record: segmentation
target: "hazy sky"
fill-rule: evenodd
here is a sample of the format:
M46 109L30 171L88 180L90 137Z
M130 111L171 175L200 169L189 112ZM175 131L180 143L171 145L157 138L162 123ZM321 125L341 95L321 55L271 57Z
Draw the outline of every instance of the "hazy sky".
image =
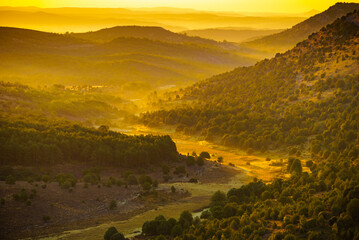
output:
M195 9L216 11L257 12L299 12L308 11L314 9L322 11L335 4L338 0L0 0L0 6L26 6L49 7L116 7L129 8L152 7L170 7L191 8ZM353 0L350 2L359 2L359 0Z

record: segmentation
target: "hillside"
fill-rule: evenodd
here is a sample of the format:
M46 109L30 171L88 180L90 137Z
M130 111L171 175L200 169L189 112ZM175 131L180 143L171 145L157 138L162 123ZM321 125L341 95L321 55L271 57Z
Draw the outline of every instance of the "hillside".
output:
M256 60L251 58L237 55L219 45L197 44L189 42L181 42L181 38L173 42L131 37L130 33L126 36L99 43L76 38L68 34L57 34L16 28L0 27L0 77L5 81L18 82L33 85L44 85L60 83L66 85L110 85L120 87L131 95L131 88L141 96L145 92L162 86L173 85L181 86L189 82L193 82L233 68L239 65L252 65ZM160 29L160 32L180 37L181 35ZM152 39L161 39L161 34L155 31ZM203 42L216 42L198 38L183 37L187 39L198 39Z
M267 36L250 42L244 43L244 46L252 47L260 49L264 49L269 50L273 52L282 52L287 50L295 46L299 42L304 40L311 34L318 31L323 27L331 23L336 19L345 15L350 12L354 11L355 9L359 9L359 3L337 3L325 11L315 15L304 21L293 26L293 27L282 32Z
M276 29L248 29L242 28L244 29L238 28L240 29L234 28L214 28L212 29L208 29L188 30L183 32L187 34L187 35L192 36L197 36L203 38L212 39L218 41L241 42L247 41L259 38L261 38L267 35L271 35L282 31L284 30Z
M264 60L251 67L242 67L230 72L218 75L177 92L168 93L174 100L165 106L168 111L161 111L145 114L142 119L146 124L161 123L176 125L178 131L183 131L188 134L198 134L210 141L219 141L223 144L238 147L245 149L264 150L299 146L304 147L311 136L319 133L320 129L329 127L324 125L315 125L323 120L331 118L330 112L332 107L336 108L334 102L347 101L355 101L358 71L359 67L358 61L358 18L356 13L338 20L329 26L314 34L291 50L283 54L277 54L275 58L268 60ZM328 115L322 115L319 121L317 113L322 105L327 106Z
M150 221L144 222L141 235L134 239L150 239L150 237L162 235L184 239L262 239L277 240L307 239L312 240L335 239L350 240L359 238L359 116L359 76L358 72L359 30L359 12L354 12L342 17L298 44L293 49L268 60L264 60L251 67L243 67L200 82L182 91L171 93L177 96L172 104L178 104L176 108L145 114L141 119L148 124L163 123L177 126L177 130L192 134L200 134L209 141L219 141L225 145L246 150L248 155L257 154L270 156L273 151L288 153L288 158L274 161L267 157L270 166L283 166L287 177L274 179L271 183L264 183L259 175L248 184L237 186L227 192L217 191L212 197L208 210L202 212L200 219L185 211L175 220L159 216Z
M215 41L198 37L190 37L185 35L172 32L161 27L147 26L117 26L117 27L102 29L97 31L81 33L72 33L69 35L79 38L92 41L101 42L105 42L113 40L116 38L126 37L135 38L144 38L152 40L167 42L176 43L196 43L210 45L220 45Z

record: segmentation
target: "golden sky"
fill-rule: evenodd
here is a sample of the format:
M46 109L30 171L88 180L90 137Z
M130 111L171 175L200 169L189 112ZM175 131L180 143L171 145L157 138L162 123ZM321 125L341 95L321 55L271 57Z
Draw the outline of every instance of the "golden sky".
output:
M32 6L53 8L54 7L111 7L130 8L153 7L169 7L190 8L202 10L219 11L246 12L287 12L289 13L309 11L313 9L322 11L335 4L338 0L0 0L0 6ZM352 0L352 2L359 2L359 0Z

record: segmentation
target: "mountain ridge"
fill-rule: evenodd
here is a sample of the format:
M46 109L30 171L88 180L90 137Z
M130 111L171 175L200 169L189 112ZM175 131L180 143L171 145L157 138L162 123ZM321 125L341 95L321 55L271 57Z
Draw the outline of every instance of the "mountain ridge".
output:
M337 3L330 7L325 11L315 15L304 21L295 25L291 28L279 33L271 35L249 42L242 44L246 46L263 49L268 49L272 51L276 51L278 50L281 52L285 51L292 47L297 43L307 38L311 34L318 31L323 27L331 23L336 19L342 16L359 8L359 3Z

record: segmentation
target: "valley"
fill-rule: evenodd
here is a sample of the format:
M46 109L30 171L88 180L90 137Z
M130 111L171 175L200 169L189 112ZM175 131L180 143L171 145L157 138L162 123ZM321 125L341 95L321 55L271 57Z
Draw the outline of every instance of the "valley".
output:
M17 6L15 2L0 8L0 239L174 240L326 240L359 240L359 2L331 4L321 1L290 3L279 0L266 6L273 12L268 12L261 0L254 0L245 4L229 0L222 3L183 2L188 8L180 8L175 1L157 6L159 0L143 3L122 3L122 7L109 5L113 0L101 2L95 0L70 4L50 0L41 4L30 1L35 7ZM247 11L251 5L257 12Z

